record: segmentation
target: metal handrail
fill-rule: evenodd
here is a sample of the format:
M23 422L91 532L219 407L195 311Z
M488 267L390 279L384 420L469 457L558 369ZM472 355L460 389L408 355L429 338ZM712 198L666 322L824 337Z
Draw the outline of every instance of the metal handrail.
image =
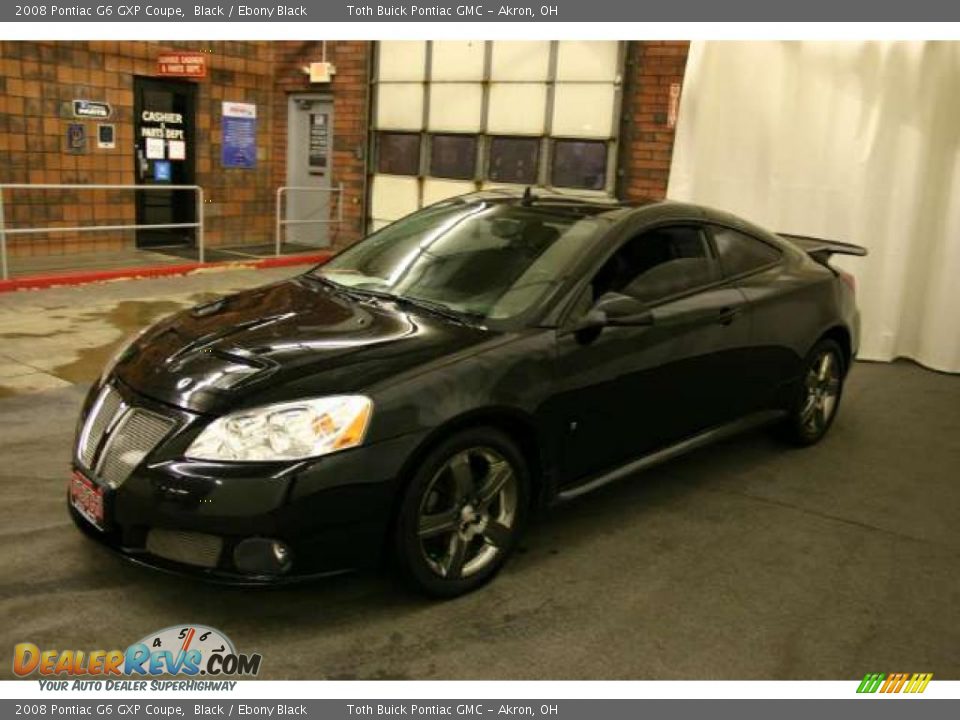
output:
M104 184L47 184L9 183L0 185L0 279L9 280L6 235L55 233L59 232L79 232L154 229L195 228L197 232L198 258L202 264L205 258L204 235L203 188L198 185L146 185L142 184L126 185ZM36 228L7 228L5 222L3 191L9 190L135 190L192 191L196 193L197 221L192 223L110 225L90 225L71 227L56 226Z
M276 192L275 215L275 255L279 256L281 251L283 232L283 227L289 225L326 224L343 224L343 182L334 187L294 186L279 186ZM324 219L312 220L289 220L282 218L283 202L282 198L284 193L289 191L298 192L325 192L331 195L337 194L337 220Z

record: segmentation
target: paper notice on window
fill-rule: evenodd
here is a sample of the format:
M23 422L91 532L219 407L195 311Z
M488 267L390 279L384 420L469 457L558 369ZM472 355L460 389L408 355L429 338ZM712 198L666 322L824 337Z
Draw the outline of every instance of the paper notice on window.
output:
M179 140L170 140L168 143L168 158L171 160L184 160L186 155L185 148L185 141Z
M146 155L147 159L165 159L165 141L161 138L146 138Z

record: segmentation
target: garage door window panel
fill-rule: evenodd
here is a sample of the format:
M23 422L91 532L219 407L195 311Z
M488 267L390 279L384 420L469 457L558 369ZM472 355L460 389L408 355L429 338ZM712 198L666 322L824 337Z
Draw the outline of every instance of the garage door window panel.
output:
M408 182L417 181L412 210L449 197L489 187L522 189L529 186L612 194L614 188L620 92L625 45L616 41L501 41L452 40L427 42L379 41L372 85L370 221L374 228L397 218L401 209L411 206ZM397 201L391 195L394 184L402 191Z
M473 179L476 175L477 137L465 135L434 135L431 139L430 155L431 159L429 174L434 177L454 179Z
M497 135L543 135L546 129L547 85L542 83L499 83L495 82L490 85L489 94L489 108L486 126L487 132Z
M537 180L540 142L539 138L494 137L490 143L488 174L489 179L498 182L528 185L536 184Z
M431 83L429 87L429 116L428 131L435 132L469 133L474 134L481 132L483 97L483 87L481 83Z
M484 74L485 50L485 42L476 40L462 41L435 41L432 44L431 79L435 81L482 81Z
M379 134L377 171L386 174L415 176L419 174L420 167L420 135L411 133L384 133Z
M556 78L560 82L579 82L586 81L615 83L619 72L619 44L606 41L560 41L558 44Z
M380 41L378 45L378 79L382 82L395 82L399 81L416 82L422 82L425 78L427 43L423 41Z
M725 227L713 227L713 236L719 262L724 274L728 277L744 275L767 268L779 262L781 255L779 250L764 242L743 233Z
M552 133L561 137L608 139L614 135L615 88L612 84L600 83L556 83L551 124Z
M492 48L491 80L495 82L504 81L524 81L545 82L549 79L550 57L550 41L494 41Z
M378 129L384 130L407 131L419 131L423 129L423 119L424 87L422 83L378 83L376 90L376 125Z
M553 164L551 176L551 185L558 187L603 190L606 180L607 158L607 146L605 142L572 140L560 139L553 142Z

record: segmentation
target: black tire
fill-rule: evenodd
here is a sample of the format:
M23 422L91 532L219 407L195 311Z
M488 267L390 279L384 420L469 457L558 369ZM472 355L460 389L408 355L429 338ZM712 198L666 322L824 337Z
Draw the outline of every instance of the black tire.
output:
M795 391L788 415L781 427L781 435L789 442L798 446L810 446L820 441L830 428L838 412L846 373L844 354L838 343L831 339L825 338L817 342L806 357L798 386ZM827 377L823 377L824 357L830 357L827 361L829 368ZM827 398L832 398L832 402L826 404Z
M450 598L470 592L492 579L514 551L529 508L529 470L519 449L504 433L490 427L476 427L456 433L430 450L405 487L395 528L394 542L397 565L405 579L419 591L435 597ZM502 488L490 500L484 500L502 479Z

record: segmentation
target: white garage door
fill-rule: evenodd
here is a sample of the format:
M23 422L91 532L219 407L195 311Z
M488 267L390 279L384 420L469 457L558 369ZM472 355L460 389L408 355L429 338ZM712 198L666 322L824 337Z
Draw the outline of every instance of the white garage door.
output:
M421 207L452 196L496 186L534 186L605 195L613 193L623 55L623 43L560 41L392 41L378 43L374 83L373 152L370 212L371 229L376 229Z

